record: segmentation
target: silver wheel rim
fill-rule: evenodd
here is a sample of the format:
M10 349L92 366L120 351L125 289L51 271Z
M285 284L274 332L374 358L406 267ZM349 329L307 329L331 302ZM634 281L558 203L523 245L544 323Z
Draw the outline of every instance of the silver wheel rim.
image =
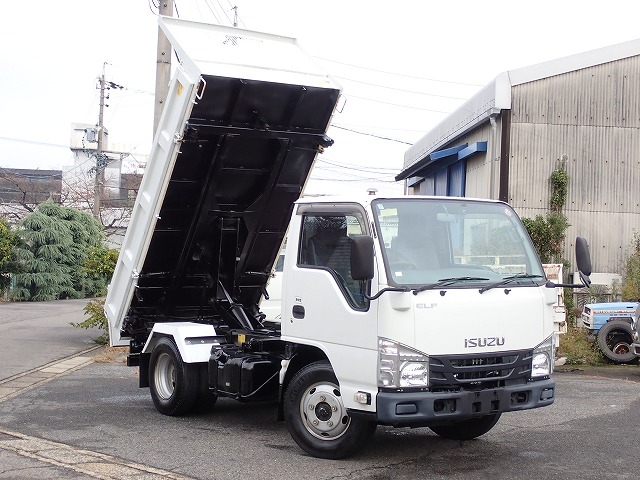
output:
M623 342L619 342L613 346L611 350L615 353L619 355L625 355L631 352L631 347L629 343Z
M170 399L175 390L175 365L170 355L166 353L162 353L158 356L154 372L154 379L155 389L159 397L165 400Z
M346 411L342 402L339 390L337 386L331 383L316 383L305 390L300 403L300 414L304 425L308 432L315 437L322 440L334 440L342 436L347 430L351 420Z

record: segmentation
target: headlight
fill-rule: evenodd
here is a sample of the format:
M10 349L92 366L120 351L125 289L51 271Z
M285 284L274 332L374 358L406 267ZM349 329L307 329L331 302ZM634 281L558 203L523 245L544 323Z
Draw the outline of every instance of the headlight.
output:
M379 369L378 380L378 386L390 388L413 387L427 387L429 382L428 373L428 356L418 351L397 343L390 340L379 338L378 342L379 346L378 365Z
M554 344L554 336L551 335L535 348L533 352L531 374L532 378L542 377L550 375L553 370Z

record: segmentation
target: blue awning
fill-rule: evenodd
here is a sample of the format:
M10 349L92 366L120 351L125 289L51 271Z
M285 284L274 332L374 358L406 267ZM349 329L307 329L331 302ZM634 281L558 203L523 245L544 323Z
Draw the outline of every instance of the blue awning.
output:
M412 177L425 177L460 160L467 158L478 152L487 152L487 141L482 141L471 144L465 144L433 152L422 160L418 162L408 169L402 172L396 177L396 181L403 180ZM416 183L417 179L408 183Z
M430 158L432 162L438 160L442 158L449 157L457 154L461 151L465 149L469 145L466 144L458 146L449 148L434 152L427 157Z
M476 142L463 149L458 152L458 160L466 158L478 152L487 152L487 141L481 142Z

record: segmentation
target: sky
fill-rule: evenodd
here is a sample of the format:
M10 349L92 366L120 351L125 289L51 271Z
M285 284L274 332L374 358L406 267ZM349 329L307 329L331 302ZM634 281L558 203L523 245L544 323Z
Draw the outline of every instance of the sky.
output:
M310 56L343 87L343 97L328 133L336 142L317 159L306 193L363 193L369 188L376 188L380 194L401 194L404 187L393 178L402 170L405 150L501 72L639 38L640 2L615 0L592 2L565 0L527 2L514 0L494 0L490 2L413 0L388 2L370 0L175 0L175 16L191 20L231 25L237 10L238 27L295 37ZM110 149L129 151L134 159L150 153L152 139L157 37L157 0L16 0L3 2L0 31L0 168L60 169L73 163L69 148L72 123L97 124L99 97L96 80L104 71L106 79L126 88L109 91L104 123L109 132Z

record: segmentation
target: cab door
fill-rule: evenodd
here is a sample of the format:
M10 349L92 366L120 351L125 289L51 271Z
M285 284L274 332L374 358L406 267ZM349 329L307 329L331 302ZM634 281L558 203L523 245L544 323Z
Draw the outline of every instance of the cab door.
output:
M303 204L298 206L290 231L298 232L294 248L288 249L284 273L282 329L283 336L305 343L320 345L324 349L337 351L354 348L377 350L377 328L375 307L377 302L368 301L367 296L370 292L370 283L352 279L350 268L350 253L352 238L356 235L370 235L366 214L363 208L356 204Z

